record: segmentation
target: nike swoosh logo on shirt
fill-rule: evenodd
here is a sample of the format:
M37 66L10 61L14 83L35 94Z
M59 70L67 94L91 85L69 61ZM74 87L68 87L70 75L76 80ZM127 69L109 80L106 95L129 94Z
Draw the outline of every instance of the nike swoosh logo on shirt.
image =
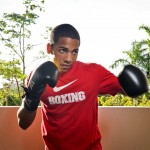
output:
M54 92L58 92L64 89L78 80L77 78L76 80L75 80L71 82L69 82L69 83L59 87L54 87L53 90Z

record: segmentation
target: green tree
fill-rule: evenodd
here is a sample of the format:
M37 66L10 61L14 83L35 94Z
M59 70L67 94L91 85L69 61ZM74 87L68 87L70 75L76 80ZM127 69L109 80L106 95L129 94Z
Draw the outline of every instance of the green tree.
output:
M31 44L30 41L31 33L31 29L30 31L32 25L36 24L36 20L40 17L39 16L38 14L42 11L44 11L44 9L41 4L44 4L44 0L35 1L29 0L23 0L23 5L25 9L24 13L20 14L16 13L4 13L1 20L0 21L0 40L3 44L5 48L5 50L9 51L12 57L11 60L0 60L0 74L1 76L9 81L8 85L6 89L5 90L7 91L5 95L7 95L7 100L10 95L8 94L12 91L8 87L11 87L11 85L14 81L17 85L17 93L19 93L19 97L21 96L22 91L20 88L20 84L24 86L25 85L26 69L26 60L27 62L26 53L27 51L31 51L32 49L35 45ZM14 92L14 94L12 97L16 94Z
M31 25L35 24L35 22L38 18L39 17L37 14L38 11L43 11L43 9L40 5L36 3L37 1L28 0L24 0L23 3L23 4L25 8L25 12L23 14L13 13L9 13L11 14L5 13L4 12L3 17L0 21L0 39L3 43L5 47L7 47L13 57L14 57L13 60L19 60L20 62L20 66L23 74L27 73L26 72L25 70L26 68L26 51L28 51L32 49L34 45L30 44L30 41L26 40L31 38L31 33L30 29ZM42 0L41 2L43 5L44 1ZM36 12L37 8L39 10ZM24 86L24 83L23 84Z
M117 68L119 65L123 65L124 66L128 64L132 64L138 67L139 68L146 74L149 81L150 83L150 27L143 25L142 25L138 28L143 30L148 34L148 38L140 41L134 41L130 50L123 51L124 54L126 54L126 58L122 58L115 61L110 67L113 69L113 68ZM126 101L128 102L124 105L132 105L133 102L134 105L138 105L137 102L138 100L138 104L140 102L140 104L139 105L148 105L150 104L146 101L150 99L150 91L148 92L142 97L140 97L143 101L141 102L139 98L133 99L131 104L131 101ZM146 97L147 98L143 100L143 98L145 95Z
M144 40L140 41L140 42L142 46L140 47L143 47L143 52L144 54L143 55L145 59L144 58L145 61L144 66L146 69L145 70L147 74L147 76L150 80L150 27L148 26L143 25L138 28L141 29L145 31L148 35L148 38Z
M4 60L0 60L0 74L2 77L3 78L7 80L8 82L7 84L6 82L2 90L4 94L3 96L5 97L2 99L6 101L6 103L4 104L8 105L8 98L12 87L14 82L15 82L17 86L16 85L18 96L18 98L21 99L21 95L22 91L19 87L21 81L25 79L26 76L24 74L23 75L21 70L20 67L20 62L18 60L8 61Z
M101 106L150 106L150 94L148 97L148 93L144 94L143 95L136 98L133 98L119 94L115 95L116 96L106 95L99 95L98 100L98 105Z
M150 78L150 27L143 25L139 27L139 29L143 29L148 35L148 38L140 41L134 41L132 44L132 46L130 50L123 51L124 54L126 54L126 58L122 58L117 60L109 67L114 68L115 68L119 66L120 64L124 66L124 65L128 64L132 64L138 67L145 72L148 78Z

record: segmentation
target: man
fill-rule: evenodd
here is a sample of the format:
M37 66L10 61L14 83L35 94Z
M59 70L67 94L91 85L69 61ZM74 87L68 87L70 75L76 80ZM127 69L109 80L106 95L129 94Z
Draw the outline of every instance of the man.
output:
M116 76L102 66L98 64L92 63L86 64L82 62L77 61L80 43L80 37L78 32L72 25L68 24L61 24L54 28L51 34L51 39L49 44L47 44L47 50L48 54L54 55L53 63L46 63L40 67L36 70L33 76L29 77L28 82L28 89L25 87L26 95L23 100L22 105L19 109L17 114L18 118L18 122L21 128L26 129L32 124L36 115L36 110L38 106L40 100L41 100L42 110L42 133L45 144L45 149L48 150L102 150L101 142L101 137L100 132L98 126L97 116L98 112L98 94L107 94L114 95L118 93L123 92L121 87ZM50 77L46 77L49 72L51 75ZM58 76L57 68L59 72ZM42 73L44 69L45 73ZM42 82L46 80L46 83ZM45 71L48 70L48 73Z

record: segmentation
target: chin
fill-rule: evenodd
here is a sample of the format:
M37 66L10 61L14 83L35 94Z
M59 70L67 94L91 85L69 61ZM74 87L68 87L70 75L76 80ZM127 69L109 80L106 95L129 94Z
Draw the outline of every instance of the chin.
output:
M61 69L60 73L61 71L61 73L65 73L69 71L69 69Z

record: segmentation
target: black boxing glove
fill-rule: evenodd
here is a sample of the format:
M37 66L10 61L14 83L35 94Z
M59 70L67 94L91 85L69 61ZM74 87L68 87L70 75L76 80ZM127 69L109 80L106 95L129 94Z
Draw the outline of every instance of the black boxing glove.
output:
M57 85L58 75L58 70L54 63L50 61L46 61L48 62L45 62L36 68L34 72L32 74L29 81L28 88L24 87L25 94L24 95L24 108L29 111L33 111L36 110L40 102L40 97L44 91L46 87L47 83L50 87L55 87L56 83Z
M126 65L121 73L119 74L118 79L119 82L122 87L123 91L129 96L134 98L143 94L146 92L148 92L149 88L148 85L148 81L144 73L138 68L132 65Z

